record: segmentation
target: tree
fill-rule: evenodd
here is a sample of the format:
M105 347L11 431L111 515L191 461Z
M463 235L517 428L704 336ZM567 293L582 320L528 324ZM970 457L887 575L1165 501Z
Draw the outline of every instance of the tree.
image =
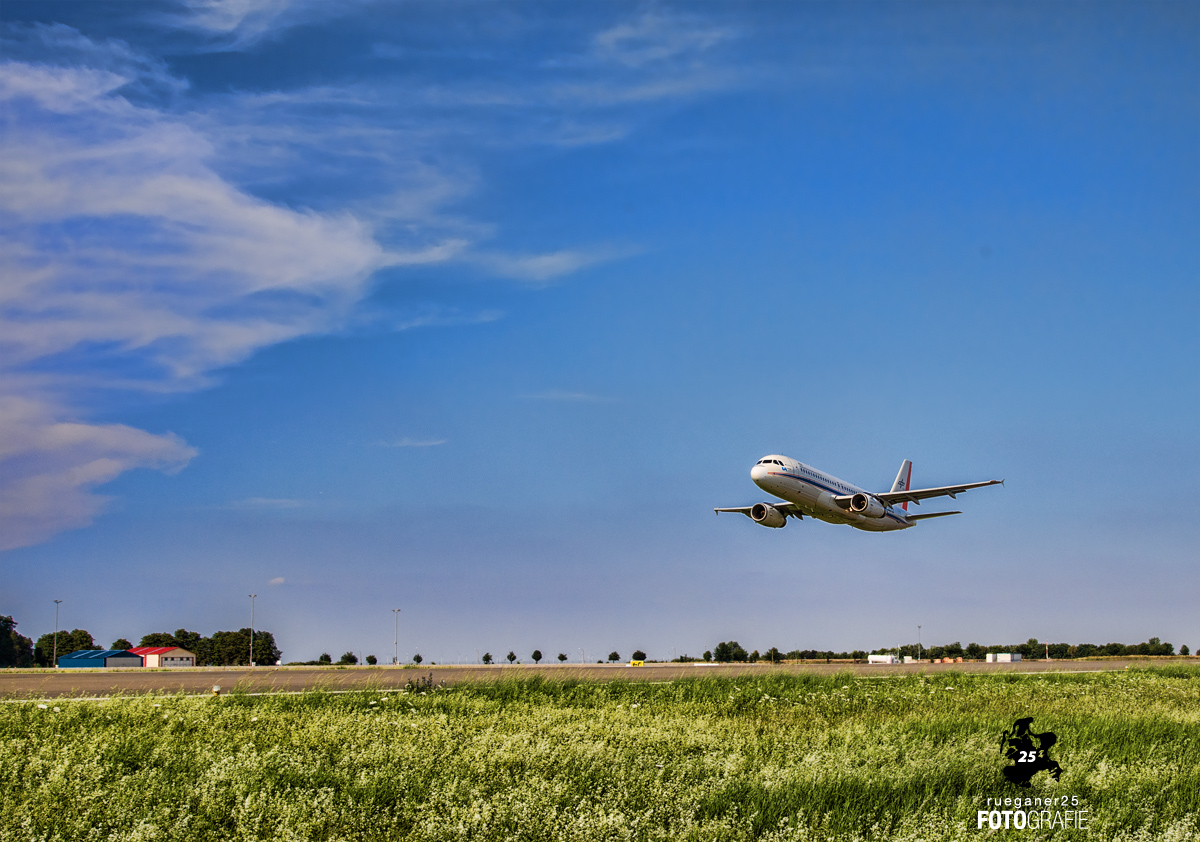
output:
M352 651L347 651L338 659L338 665L355 665L359 662L357 657Z
M211 638L211 650L209 663L218 666L230 666L245 665L249 658L249 632L248 627L245 635L235 631L216 631Z
M177 646L179 645L174 636L166 632L155 632L143 636L138 645L142 647L150 647Z
M506 659L512 664L516 660L516 656L514 652L510 650L510 652L506 655Z
M412 662L419 665L423 660L422 656L417 652L413 657Z
M706 662L711 662L713 659L713 654L711 650L706 650L703 654L703 660Z
M1190 656L1190 651L1188 645L1181 645L1178 653L1182 656Z
M133 648L133 644L128 640L123 638L119 638L113 642L110 648L113 650L128 650Z
M543 656L540 650L535 649L531 656L535 663L539 663Z
M222 666L238 666L247 664L250 657L251 630L247 627L236 631L217 631L208 640L208 652L203 662L211 665ZM254 663L258 665L273 665L281 659L281 652L277 647L272 633L262 630L255 630L253 636L254 645L253 649ZM203 652L197 652L197 658L199 663Z
M641 650L635 650L631 657L632 660L646 661L646 654Z
M719 643L713 651L713 659L719 662L744 662L748 660L749 656L745 649L739 645L736 641L722 642Z
M559 653L557 657L560 662L564 662L568 660L568 656L563 653ZM1181 650L1182 655L1187 653Z
M366 657L366 664L373 666L377 664L377 660L376 656L372 654Z
M323 664L332 664L332 659L329 653L321 653L318 659L318 663Z
M0 667L32 667L34 654L33 642L16 631L17 622L10 616L0 616Z
M486 665L492 664L493 657L486 651L482 657L482 662Z
M254 662L258 665L274 665L282 660L282 652L277 646L272 633L264 630L254 630Z
M756 649L749 654L748 658L751 663L756 663L761 658L759 651Z

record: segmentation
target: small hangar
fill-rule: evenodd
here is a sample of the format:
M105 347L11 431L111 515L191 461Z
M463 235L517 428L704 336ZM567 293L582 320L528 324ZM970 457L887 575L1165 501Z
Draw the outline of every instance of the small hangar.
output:
M115 667L143 667L143 657L127 650L78 650L58 657L57 668L92 668Z

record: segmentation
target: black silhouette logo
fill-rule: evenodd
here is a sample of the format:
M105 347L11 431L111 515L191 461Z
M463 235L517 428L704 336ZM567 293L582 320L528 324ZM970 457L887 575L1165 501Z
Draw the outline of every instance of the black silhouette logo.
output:
M1049 757L1050 748L1058 741L1056 735L1052 732L1032 733L1030 729L1033 717L1017 719L1011 728L1005 731L1001 737L1001 748L1005 757L1013 761L1013 765L1003 768L1003 774L1009 782L1025 788L1029 788L1031 779L1038 772L1046 769L1056 782L1062 773L1060 765Z

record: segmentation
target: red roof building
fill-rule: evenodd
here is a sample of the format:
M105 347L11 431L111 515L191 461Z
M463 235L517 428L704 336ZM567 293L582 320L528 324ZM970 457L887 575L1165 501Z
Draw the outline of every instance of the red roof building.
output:
M164 646L166 647L135 647L127 651L143 657L145 667L195 667L196 656L192 653L179 647Z

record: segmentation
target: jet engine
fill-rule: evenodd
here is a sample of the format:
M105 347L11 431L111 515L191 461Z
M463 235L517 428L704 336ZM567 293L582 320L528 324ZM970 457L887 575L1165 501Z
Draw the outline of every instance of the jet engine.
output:
M763 526L774 528L780 528L786 525L787 518L785 514L776 508L766 503L758 503L753 506L750 513L753 520Z
M850 509L854 512L872 518L880 518L884 516L886 508L875 498L863 493L857 493L852 496L851 500Z

